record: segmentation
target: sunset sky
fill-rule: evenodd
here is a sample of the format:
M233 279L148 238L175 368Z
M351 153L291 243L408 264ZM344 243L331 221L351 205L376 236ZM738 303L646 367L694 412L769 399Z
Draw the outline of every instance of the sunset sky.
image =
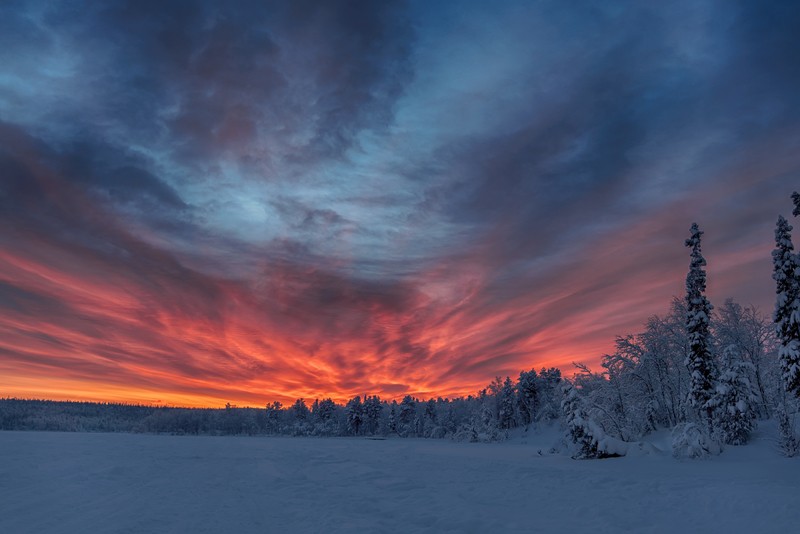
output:
M0 2L0 396L218 406L374 394L387 398L469 395L499 376L549 365L569 371L573 360L595 365L620 333L638 332L649 315L666 312L672 295L681 296L689 258L683 243L694 220L703 228L710 300L719 304L727 296L771 314L774 298L770 256L777 214L791 215L790 193L800 184L800 3L748 1L605 2L555 1L485 2L341 2L21 1Z

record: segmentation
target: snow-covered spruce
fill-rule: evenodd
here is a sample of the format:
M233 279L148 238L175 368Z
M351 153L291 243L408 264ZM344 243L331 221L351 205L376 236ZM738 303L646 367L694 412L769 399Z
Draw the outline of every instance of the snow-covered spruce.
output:
M523 371L520 373L517 385L517 395L518 409L522 425L527 426L531 424L535 420L538 408L538 390L537 385L538 377L535 369L531 369L529 372Z
M399 405L398 422L398 433L403 436L413 437L415 434L415 423L417 402L413 397L406 394Z
M362 402L360 396L356 396L347 403L346 408L347 422L349 431L354 435L358 435L363 423L364 415L364 407Z
M516 401L515 386L509 377L506 378L497 394L498 420L498 427L506 430L515 427L516 415L515 405Z
M364 405L364 415L366 428L366 432L370 435L375 435L379 430L382 418L383 406L380 399L377 395L372 396L365 396Z
M577 390L569 381L564 381L563 390L564 397L562 403L562 409L570 441L575 445L574 459L592 459L608 457L609 455L599 448L598 444L605 437L603 431L589 419L583 406Z
M691 237L685 241L685 245L691 249L689 270L686 280L686 303L687 307L686 326L689 344L689 352L685 362L690 374L690 387L688 395L689 404L702 418L704 415L710 431L712 422L713 408L709 403L714 394L715 371L713 359L709 346L709 327L711 311L713 307L705 296L706 285L705 260L701 253L701 237L704 232L700 231L697 224L693 223L690 229Z
M722 439L726 444L735 445L742 445L748 442L751 433L755 427L756 414L754 408L756 397L748 376L751 365L740 360L734 355L728 353L728 363L726 368L719 377L716 388L716 393L710 402L714 409L714 420Z
M780 344L779 353L783 382L787 392L796 397L800 396L800 261L795 253L791 238L792 227L783 217L779 215L775 232L775 239L776 249L772 252L773 260L773 278L776 283L776 290L777 296L774 317L776 331Z

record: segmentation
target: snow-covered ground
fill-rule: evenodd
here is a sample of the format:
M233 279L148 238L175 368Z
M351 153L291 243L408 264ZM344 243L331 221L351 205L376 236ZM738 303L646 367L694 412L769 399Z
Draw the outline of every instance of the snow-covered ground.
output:
M754 444L729 449L711 460L678 461L656 452L614 459L578 461L546 452L553 436L516 438L509 442L492 444L455 443L443 440L328 438L187 437L156 435L0 432L0 533L121 533L460 532L724 532L791 533L800 520L800 459L780 458L769 433L763 431Z

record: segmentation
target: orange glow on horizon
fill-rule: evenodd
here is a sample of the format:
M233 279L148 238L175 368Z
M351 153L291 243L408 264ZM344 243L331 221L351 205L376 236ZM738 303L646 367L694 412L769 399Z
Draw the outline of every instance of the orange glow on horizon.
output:
M574 361L596 366L601 356L613 350L614 336L638 331L649 314L666 312L671 296L681 293L686 261L680 246L670 262L626 253L627 242L646 242L653 235L668 235L668 226L682 222L666 208L652 219L615 235L613 240L599 240L581 255L593 261L564 264L520 278L519 292L498 295L492 287L492 266L479 245L467 259L446 260L393 286L358 287L351 280L321 269L265 262L258 282L230 281L183 267L170 255L139 242L130 242L131 252L118 258L98 254L90 248L66 247L39 235L25 235L0 250L0 283L12 288L10 309L0 317L0 396L65 400L107 401L196 407L263 406L276 400L289 405L295 400L332 398L341 404L356 395L376 395L395 401L408 394L419 398L473 396L496 376L517 378L519 371L553 366L570 376ZM739 259L749 264L769 255L768 246L740 250ZM741 283L741 271L722 271L720 280ZM18 243L36 243L35 249Z

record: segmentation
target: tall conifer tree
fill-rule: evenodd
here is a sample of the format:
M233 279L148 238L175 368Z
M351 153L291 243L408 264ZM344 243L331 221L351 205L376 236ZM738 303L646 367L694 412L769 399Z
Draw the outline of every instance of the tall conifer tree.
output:
M773 278L776 282L776 291L777 295L774 319L777 335L780 342L779 356L784 384L786 391L795 396L800 398L800 260L794 250L791 238L792 227L785 218L779 215L776 227L775 234L776 249L772 252L773 258Z
M686 327L689 340L689 352L685 362L690 374L690 385L688 399L691 406L701 415L705 414L708 429L711 430L713 409L709 402L714 394L715 371L713 359L710 349L709 328L710 314L713 307L705 296L706 285L705 260L701 253L701 237L704 232L700 231L697 224L693 223L690 230L691 236L684 244L691 249L689 270L686 280L686 300L687 306Z

